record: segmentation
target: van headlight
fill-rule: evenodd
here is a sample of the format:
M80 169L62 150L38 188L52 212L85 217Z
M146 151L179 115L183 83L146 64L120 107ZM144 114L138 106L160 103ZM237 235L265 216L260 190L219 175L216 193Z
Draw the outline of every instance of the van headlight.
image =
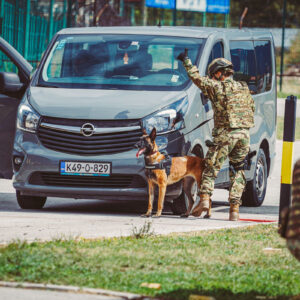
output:
M17 117L17 128L26 131L34 133L37 129L40 117L30 106L29 104L21 104L19 107Z
M157 134L162 134L184 128L184 116L188 108L188 103L187 96L158 111L146 117L142 120L142 124L147 133L150 133L155 126Z

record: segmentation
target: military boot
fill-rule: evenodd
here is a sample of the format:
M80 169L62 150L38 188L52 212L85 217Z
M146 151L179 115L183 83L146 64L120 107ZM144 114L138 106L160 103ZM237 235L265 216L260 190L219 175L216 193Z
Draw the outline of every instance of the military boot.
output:
M232 221L238 221L239 219L239 204L230 204L229 220Z
M195 207L192 212L192 215L196 217L200 217L202 213L202 212L206 211L207 213L205 217L208 218L211 216L211 204L210 195L208 194L200 194L200 200L198 204Z

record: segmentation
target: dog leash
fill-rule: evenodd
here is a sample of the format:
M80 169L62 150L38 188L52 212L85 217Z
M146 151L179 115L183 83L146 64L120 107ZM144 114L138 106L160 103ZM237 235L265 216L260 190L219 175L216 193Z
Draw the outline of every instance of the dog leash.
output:
M194 128L188 132L184 134L186 135L192 132L200 127L204 125L208 122L214 118L210 118L210 119L204 121Z

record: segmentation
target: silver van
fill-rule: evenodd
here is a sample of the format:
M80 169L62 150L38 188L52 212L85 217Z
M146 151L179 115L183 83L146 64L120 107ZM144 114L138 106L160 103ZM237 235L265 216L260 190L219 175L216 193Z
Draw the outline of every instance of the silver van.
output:
M224 57L234 62L235 80L247 81L256 103L255 127L251 129L251 150L256 150L257 154L252 162L251 170L246 172L248 183L243 198L243 205L258 206L262 204L265 196L268 176L273 168L275 152L276 130L276 86L274 45L272 35L268 32L228 29L172 27L99 27L65 29L58 32L49 45L18 107L15 140L13 150L14 185L20 208L42 208L47 197L60 197L115 200L127 200L140 199L147 202L147 183L144 171L144 159L136 157L135 143L141 138L143 128L149 131L155 126L158 133L157 142L160 150L172 156L193 155L204 157L207 150L205 141L210 139L213 126L211 103L189 79L181 63L175 60L179 53L188 47L190 59L199 67L200 74L206 75L208 65L214 58ZM168 187L166 196L175 214L182 213L186 208L186 199L180 182ZM227 161L220 172L216 182L216 188L229 188L229 165ZM172 123L179 114L181 118L173 128ZM196 184L191 187L196 198Z

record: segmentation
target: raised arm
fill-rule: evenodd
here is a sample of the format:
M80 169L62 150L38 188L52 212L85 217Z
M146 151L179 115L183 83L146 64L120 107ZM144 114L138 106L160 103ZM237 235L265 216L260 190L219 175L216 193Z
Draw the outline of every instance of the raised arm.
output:
M185 52L180 53L177 58L179 60L183 62L183 65L189 77L197 87L199 87L206 97L208 97L212 101L215 95L214 88L213 88L216 83L215 81L211 79L207 76L201 76L200 77L198 68L194 65L192 63L187 54L188 50L186 49L185 48Z

